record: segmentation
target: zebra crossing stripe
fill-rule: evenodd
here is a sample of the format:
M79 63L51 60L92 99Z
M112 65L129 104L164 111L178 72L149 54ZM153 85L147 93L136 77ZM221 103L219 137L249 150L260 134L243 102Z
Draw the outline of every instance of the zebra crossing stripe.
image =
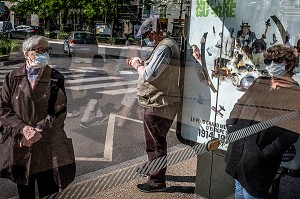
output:
M125 88L123 89L118 89L110 90L98 91L95 93L100 93L110 95L116 95L128 93L133 93L137 92L137 89L135 88Z
M84 83L97 81L112 80L118 80L122 79L122 77L112 76L109 76L105 77L88 77L80 79L78 79L70 80L72 79L66 80L66 83L72 84L79 83Z
M74 86L70 86L66 87L66 89L75 90L80 91L78 90L83 90L99 88L104 88L117 86L121 86L128 85L137 84L138 80L134 80L130 81L120 82L104 83L96 84L84 85Z
M90 72L93 71L105 71L104 68L105 67L77 67L80 69L84 71ZM75 69L70 69L73 70Z
M99 71L94 70L84 69L70 69L70 71L80 72L83 73L92 72L105 71L103 69L97 70Z

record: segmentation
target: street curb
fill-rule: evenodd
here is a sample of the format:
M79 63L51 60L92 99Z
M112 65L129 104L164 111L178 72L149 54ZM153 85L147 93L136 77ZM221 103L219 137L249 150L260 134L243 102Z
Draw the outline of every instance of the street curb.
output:
M0 66L4 66L13 65L15 64L24 63L25 61L24 55L23 55L22 51L18 51L20 52L13 52L9 54L8 60L2 61L0 61Z
M127 46L109 45L100 44L99 43L98 48L113 48L117 49L132 50L142 50L151 52L153 49L153 47L145 47L141 48L140 46ZM23 63L25 62L25 58L24 57L18 58L14 58L11 56L10 56L8 61L2 61L0 62L0 66L7 66L17 64ZM59 40L49 40L49 43L58 44L63 44L63 41Z
M18 64L23 63L25 62L25 58L19 58L17 59L11 60L0 62L0 66L3 65L1 66L6 66Z
M153 49L153 47L150 47L144 46L141 48L140 46L136 45L128 45L130 46L123 45L125 46L118 45L102 44L98 44L98 47L101 48L107 48L107 47L111 48L124 49L128 49L128 50L132 49L136 49L148 51L152 51ZM56 44L63 44L64 40L48 40L51 45L51 43Z

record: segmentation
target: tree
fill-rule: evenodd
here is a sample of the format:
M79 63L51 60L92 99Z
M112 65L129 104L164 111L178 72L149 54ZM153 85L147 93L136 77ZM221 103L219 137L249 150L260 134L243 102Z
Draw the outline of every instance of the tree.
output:
M92 0L90 1L86 1L86 3L84 6L84 12L89 20L92 21L99 20L103 21L105 20L110 21L114 19L116 14L116 1L114 0Z
M79 10L79 14L84 14L90 23L97 19L98 20L102 20L106 19L106 20L110 21L114 19L116 14L116 0L9 0L8 2L16 4L11 7L11 10L14 11L16 16L21 17L32 14L38 14L39 18L47 20L48 19L52 19L56 20L60 12L62 15L62 24L65 24L70 10Z
M34 14L39 15L37 16L41 19L45 19L45 25L49 19L56 20L59 12L67 13L67 11L71 6L73 2L72 0L9 0L10 3L16 4L12 6L11 9L17 17L23 17L27 15Z

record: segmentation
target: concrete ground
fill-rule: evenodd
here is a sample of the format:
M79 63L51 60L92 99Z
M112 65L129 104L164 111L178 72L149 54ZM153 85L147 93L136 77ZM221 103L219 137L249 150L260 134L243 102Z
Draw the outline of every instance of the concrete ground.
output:
M136 188L136 184L143 183L147 180L145 177L141 177L128 182L128 183L120 185L110 189L101 192L89 198L92 199L103 199L101 198L110 199L114 199L118 198L127 199L137 199L135 198L144 199L180 199L204 199L204 198L194 193L196 177L197 158L196 156L168 167L167 174L167 185L168 189L166 192L150 193L144 193L140 191Z

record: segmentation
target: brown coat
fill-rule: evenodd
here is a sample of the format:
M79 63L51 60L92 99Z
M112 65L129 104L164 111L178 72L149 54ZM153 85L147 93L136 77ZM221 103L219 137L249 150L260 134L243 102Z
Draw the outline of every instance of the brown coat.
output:
M7 74L4 81L0 97L0 120L2 124L6 129L6 132L1 132L8 134L7 140L3 140L3 142L0 146L0 150L5 151L3 147L11 148L11 150L7 150L6 154L0 158L0 167L3 160L10 159L12 162L7 163L7 168L1 168L1 177L8 178L16 183L23 184L27 184L29 175L54 168L53 167L52 156L52 148L55 141L59 136L66 137L64 130L64 121L66 117L66 107L67 99L65 94L64 81L63 75L56 70L46 66L33 92L32 90L27 75L26 67L24 67L14 70ZM39 124L44 125L48 114L55 116L56 111L60 113L54 121L52 125L45 125L42 134L42 138L30 148L26 147L19 147L19 142L23 135L19 133L25 125L29 125L35 127ZM50 95L55 95L52 99L56 99L54 107L55 111L48 107Z

